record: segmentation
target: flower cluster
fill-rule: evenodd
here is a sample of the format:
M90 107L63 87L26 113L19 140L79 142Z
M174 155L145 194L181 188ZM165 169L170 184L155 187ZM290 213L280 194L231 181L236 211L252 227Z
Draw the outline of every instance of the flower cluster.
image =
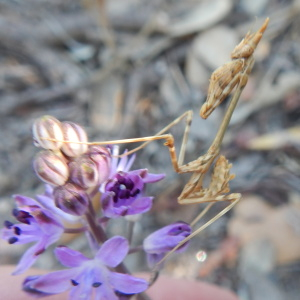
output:
M33 136L36 145L45 149L39 153L35 158L33 164L34 169L42 181L54 186L53 195L56 206L65 212L73 215L80 216L87 212L89 201L89 190L92 189L96 190L109 176L111 160L111 154L109 148L98 146L89 147L87 143L87 135L82 127L72 122L61 122L51 116L44 116L36 121L33 126Z
M130 170L136 156L127 157L126 153L119 159L119 152L118 147L91 145L83 128L73 122L61 122L51 116L44 116L36 121L33 126L33 137L36 146L43 148L36 156L33 163L34 170L38 176L45 184L45 192L34 199L20 195L13 196L17 207L12 211L16 222L4 221L4 227L1 231L2 238L6 240L11 244L21 244L34 243L22 256L13 274L20 274L27 270L49 246L58 242L63 233L73 233L86 232L91 249L95 254L93 258L89 258L77 251L64 246L57 246L54 251L57 260L68 269L53 272L45 275L28 277L23 284L23 289L30 294L41 296L56 294L69 290L71 299L119 299L145 291L148 287L147 281L130 275L122 262L129 252L130 248L128 240L120 236L108 237L102 222L133 215L140 215L150 210L154 198L146 195L145 188L147 184L158 182L164 178L164 174L152 174L146 169ZM142 247L136 247L136 249L143 249L147 255L149 266L153 266L170 250L192 232L189 225L182 222L178 222L160 229L146 238ZM98 198L101 207L100 218L93 206L92 198ZM82 227L76 230L65 227L72 222L81 223ZM178 250L183 251L185 245Z

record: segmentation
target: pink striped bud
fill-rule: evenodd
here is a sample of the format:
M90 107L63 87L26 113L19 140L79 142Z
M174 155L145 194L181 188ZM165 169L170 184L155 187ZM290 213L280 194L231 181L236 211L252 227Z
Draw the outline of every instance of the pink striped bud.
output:
M68 183L64 185L56 188L55 189L53 193L54 199L56 206L65 212L70 214L72 215L79 216L83 215L86 211L88 206L89 199L87 194L86 193L83 189L76 185L71 183Z
M33 162L33 167L36 173L41 180L52 185L59 186L63 185L68 180L69 174L69 170L68 166L64 157L60 156L49 150L45 151L41 151L35 158Z
M65 143L63 143L62 147L61 151L62 150L64 154L70 157L76 157L81 155L85 153L88 149L88 144L87 146L88 139L85 130L80 126L79 125L72 122L63 122L62 125L64 139Z
M92 187L99 185L99 181L98 168L96 164L90 159L87 157L81 157L69 164L71 174L70 179L71 181L75 183L81 187L86 189Z
M99 182L99 184L101 184L106 180L107 180L110 174L111 168L111 153L109 149L105 147L97 146L91 146L86 154L89 158L95 162L98 168Z
M53 117L48 115L45 115L34 122L32 129L34 142L35 146L45 148L43 149L55 150L59 150L62 145L63 137L63 133L61 123L60 121ZM53 140L48 140L50 139L55 139Z

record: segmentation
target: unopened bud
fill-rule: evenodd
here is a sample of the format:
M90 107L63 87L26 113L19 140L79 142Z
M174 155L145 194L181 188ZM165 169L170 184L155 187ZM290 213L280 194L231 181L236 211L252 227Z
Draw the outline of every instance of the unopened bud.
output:
M60 121L53 117L48 115L45 115L34 122L32 129L34 142L35 146L45 148L43 149L55 150L59 149L62 145L63 137L63 133L61 123ZM53 139L51 140L48 139Z
M88 152L87 151L87 156L95 162L98 168L99 184L101 184L106 180L108 179L110 173L111 165L111 153L109 149L105 147L97 146L90 146Z
M36 173L41 180L52 185L59 186L64 184L68 180L69 174L69 169L67 164L65 158L57 155L50 150L48 151L43 151L38 154L35 158L33 162L33 167Z
M82 127L77 124L70 122L63 122L62 125L64 139L65 143L62 145L62 149L61 149L64 153L65 154L70 157L75 157L80 156L80 155L85 153L88 149L88 144L87 146L88 139L85 131Z
M87 157L81 157L69 164L71 174L70 176L70 180L75 183L81 187L86 189L87 188L94 187L98 185L99 185L99 181L98 170L97 166L92 160Z
M79 216L83 215L86 211L88 206L88 202L89 202L88 196L84 190L78 186L74 184L70 183L65 184L65 185L55 188L53 194L56 206L65 212L72 215Z

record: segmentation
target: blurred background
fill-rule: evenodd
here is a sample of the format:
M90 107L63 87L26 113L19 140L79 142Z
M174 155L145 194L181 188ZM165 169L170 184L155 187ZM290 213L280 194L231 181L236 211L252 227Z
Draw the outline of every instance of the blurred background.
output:
M256 31L266 18L270 16L270 23L255 53L256 62L224 140L222 152L233 165L232 171L237 176L231 183L232 191L244 194L241 202L231 211L192 240L188 251L173 256L165 265L164 273L181 278L201 279L227 288L237 293L242 300L267 299L299 299L300 287L300 123L300 0L154 0L150 1L142 0L0 0L0 194L0 220L8 219L13 205L11 194L33 196L44 189L32 170L31 161L37 151L32 144L31 127L34 119L46 114L53 115L60 120L77 122L86 128L91 141L149 136L154 134L187 110L193 109L194 117L187 148L186 163L205 153L213 139L227 104L226 100L206 121L199 118L198 111L205 100L211 72L230 59L230 53L249 30ZM178 206L177 198L189 177L173 172L168 151L161 140L150 144L137 154L134 168L148 168L151 173L166 173L166 179L150 188L147 194L156 196L153 209L141 219L135 229L135 244L140 244L145 236L160 227L179 220L190 222L206 205ZM25 248L9 246L0 241L0 264L16 263ZM128 265L134 271L147 271L145 256L129 258ZM185 125L180 124L171 129L178 150ZM45 253L46 260L40 259L36 266L43 268L58 268ZM214 216L228 204L224 202L214 206L203 222ZM84 250L85 240L67 240L79 250ZM116 225L110 231L120 234L120 227ZM134 145L121 145L122 149L130 149Z

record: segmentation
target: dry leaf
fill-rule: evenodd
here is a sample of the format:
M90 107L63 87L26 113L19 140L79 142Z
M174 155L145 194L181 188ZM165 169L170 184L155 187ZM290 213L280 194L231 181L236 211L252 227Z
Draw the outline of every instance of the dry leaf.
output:
M248 142L246 146L248 149L257 150L268 150L277 149L283 147L287 145L300 144L300 126L297 126L283 130L278 131L268 134L263 135L252 139Z
M221 20L231 11L233 5L233 1L229 0L207 0L203 1L199 1L199 4L190 11L187 12L184 16L180 16L180 19L176 20L170 20L170 24L167 30L168 34L173 37L177 37L193 33L207 28Z

